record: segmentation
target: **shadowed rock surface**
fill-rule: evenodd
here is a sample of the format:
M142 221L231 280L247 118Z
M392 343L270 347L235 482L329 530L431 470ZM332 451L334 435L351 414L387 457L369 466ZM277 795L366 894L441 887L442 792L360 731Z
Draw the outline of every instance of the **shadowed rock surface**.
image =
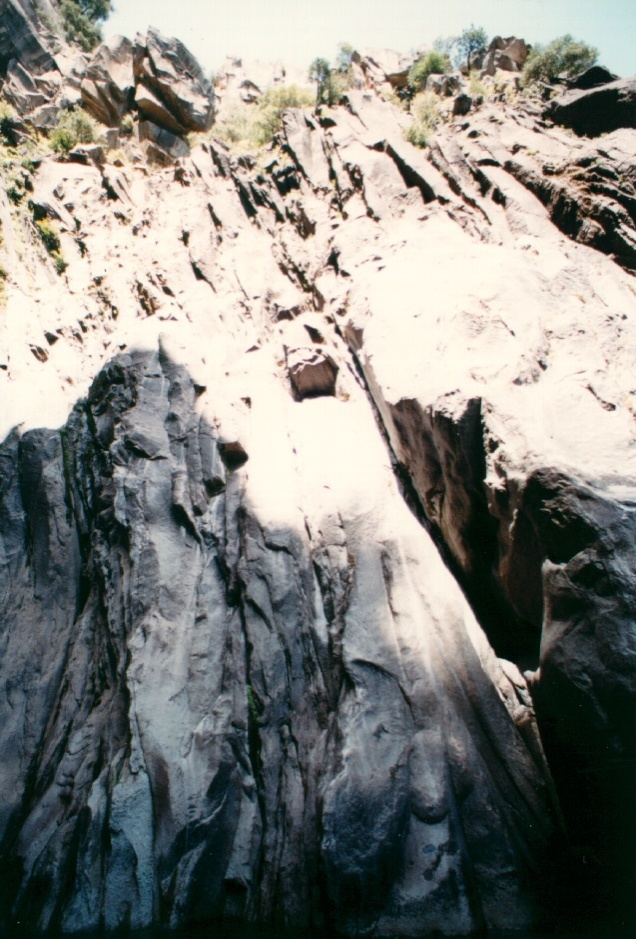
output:
M44 152L26 173L27 199L3 166L0 391L3 400L0 457L0 921L66 932L205 922L220 916L349 934L409 935L529 927L561 913L626 920L633 898L636 642L634 609L636 342L634 129L621 127L601 140L578 139L546 121L535 99L491 100L443 123L425 151L404 141L409 116L375 92L403 74L406 58L388 54L355 60L368 86L349 90L344 106L320 112L289 110L269 153L237 156L213 137L191 149L182 136L194 110L206 124L212 98L170 83L190 54L151 31L135 48L136 81L180 126L135 118L135 136L115 162L63 162ZM102 81L108 109L117 97L104 47L72 81ZM53 226L67 268L57 271L32 216ZM128 78L117 85L134 113Z
M580 91L572 91L552 102L548 110L549 116L557 123L571 128L578 134L593 137L612 132L621 127L636 127L636 78L618 80Z

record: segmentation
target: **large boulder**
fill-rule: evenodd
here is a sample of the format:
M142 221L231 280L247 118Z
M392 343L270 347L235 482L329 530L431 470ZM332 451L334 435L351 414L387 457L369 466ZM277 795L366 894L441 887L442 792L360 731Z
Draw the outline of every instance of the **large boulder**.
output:
M567 83L570 90L586 90L610 83L618 80L619 76L614 74L604 67L597 65L593 65L582 73Z
M497 69L516 72L521 71L529 54L531 47L524 40L513 37L505 38L495 37L491 42L486 53L481 62L481 67L489 75L494 75Z
M212 88L196 59L178 39L163 37L157 30L150 28L145 39L138 35L134 43L133 60L135 83L151 93L153 99L145 97L141 88L137 87L137 102L140 112L152 120L157 120L158 116L154 100L159 101L170 115L170 126L166 128L175 132L204 131L211 126L214 114L214 97Z
M189 155L190 149L186 141L181 137L173 133L169 130L149 120L141 120L137 126L137 132L138 138L148 158L159 163L168 163L172 161Z
M569 92L551 102L546 113L555 123L572 128L577 134L593 137L622 128L636 128L636 77L614 81L588 90Z
M449 97L458 92L461 86L461 82L458 75L450 74L432 74L428 76L426 84L426 90L431 91L443 97Z
M99 46L89 64L81 86L82 102L84 106L98 121L109 126L118 126L125 112L130 108L134 94L133 57L132 43L126 38L117 35Z

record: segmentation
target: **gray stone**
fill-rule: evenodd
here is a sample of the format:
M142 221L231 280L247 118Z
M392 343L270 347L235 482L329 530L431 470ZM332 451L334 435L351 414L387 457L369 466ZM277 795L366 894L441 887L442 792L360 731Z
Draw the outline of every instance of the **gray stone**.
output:
M190 149L186 141L163 127L159 126L148 120L138 122L136 128L139 140L145 147L146 151L152 158L162 162L170 162L190 154Z
M465 93L461 93L455 97L453 104L453 116L463 116L469 113L473 104L473 100L471 96Z
M6 74L7 65L13 60L19 61L25 69L35 74L41 74L56 68L51 48L53 37L46 34L38 17L38 6L29 0L0 0L0 74Z
M636 128L636 77L611 82L586 90L572 91L552 101L545 112L555 123L571 128L578 134L593 137L622 128Z
M319 348L308 347L288 350L287 359L290 378L294 389L299 399L334 394L338 367L332 356Z
M169 113L171 126L166 128L174 132L203 131L208 129L213 121L214 109L214 97L212 88L197 61L178 39L165 39L158 31L150 28L145 39L138 36L133 49L133 62L135 83L147 88Z
M99 122L111 127L119 126L123 115L132 107L134 93L133 58L132 43L126 38L117 36L99 46L88 64L81 86L82 104Z

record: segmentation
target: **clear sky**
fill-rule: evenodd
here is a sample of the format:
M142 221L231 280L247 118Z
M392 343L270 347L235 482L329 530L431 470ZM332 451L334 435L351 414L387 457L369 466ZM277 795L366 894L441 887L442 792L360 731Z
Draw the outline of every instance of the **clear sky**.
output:
M152 24L167 36L177 36L192 50L206 70L214 70L228 54L270 61L280 60L304 66L317 56L334 59L340 42L348 42L356 48L390 48L403 52L432 42L436 37L454 35L470 24L484 27L489 35L515 35L529 42L547 42L567 32L599 49L599 61L623 77L636 74L636 0L114 0L116 10L104 27L105 36L121 33L130 37Z

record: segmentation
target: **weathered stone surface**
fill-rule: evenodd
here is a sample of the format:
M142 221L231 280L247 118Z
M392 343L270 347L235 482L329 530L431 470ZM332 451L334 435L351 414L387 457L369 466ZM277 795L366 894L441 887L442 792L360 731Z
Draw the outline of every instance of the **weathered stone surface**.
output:
M461 93L455 97L453 104L453 116L462 116L468 114L472 107L473 103L473 99L469 94Z
M426 84L426 90L435 92L435 93L445 97L449 97L458 92L461 86L461 81L459 76L450 74L446 75L441 75L433 74L428 76Z
M17 109L20 114L28 114L37 108L49 104L52 94L52 88L37 83L34 77L22 64L15 60L11 60L8 66L5 81L3 85L3 96Z
M55 69L55 62L51 49L51 41L53 37L47 35L38 17L38 6L29 0L0 0L0 74L5 75L9 64L12 60L20 62L25 69L36 75Z
M137 36L133 52L135 85L143 85L167 108L175 125L166 129L183 132L207 130L212 123L214 111L213 104L213 91L198 62L179 40L164 38L158 31L150 28L145 38ZM137 95L141 94L138 87Z
M190 149L186 141L163 127L159 126L148 120L138 122L137 132L140 143L145 144L146 152L151 159L155 159L161 162L170 162L190 154Z
M586 90L616 81L619 77L611 72L603 66L593 65L575 78L568 81L568 88L575 90Z
M371 414L333 403L316 426L296 410L249 444L249 475L233 460L225 488L215 482L215 434L194 412L195 389L185 370L161 352L119 356L102 372L62 433L38 431L9 437L2 450L3 543L13 549L4 596L14 626L1 667L10 695L3 704L3 755L19 746L22 760L2 763L2 781L16 796L3 807L2 856L20 858L20 873L4 893L3 914L39 930L57 922L66 930L147 926L159 902L171 926L250 908L261 919L277 914L300 926L318 915L314 872L324 864L329 902L338 928L353 934L370 927L407 932L445 921L463 932L477 925L472 898L482 894L485 921L504 928L528 920L532 873L517 842L527 840L531 856L549 839L552 826L548 780L523 738L531 710L514 693L512 714L502 690L510 683L489 650L458 590L448 608L450 575L393 487L387 502L388 469L370 472L365 460L383 451ZM319 505L290 462L291 450L277 454L291 500L280 504L277 524L266 520L268 496L259 479L270 474L271 433L278 442L291 433L304 465L310 465L328 440L335 440L352 476L346 483L337 467L321 477L333 501ZM413 588L409 568L413 563L434 569L441 605ZM507 768L495 781L483 760L494 745ZM33 539L30 562L16 550L27 526ZM516 821L528 811L542 823L532 832ZM463 856L475 858L476 883L466 880ZM457 682L475 684L472 702L454 691ZM368 543L369 525L384 532L381 546ZM22 619L28 617L31 640L18 644ZM31 641L44 643L38 661L29 656ZM471 731L474 710L483 729Z
M491 42L480 64L475 66L483 69L486 74L494 75L497 70L519 72L523 67L532 48L524 40L514 37L505 38L495 37Z
M118 36L100 45L91 58L81 85L82 104L95 119L108 126L114 127L119 126L124 113L130 109L134 94L134 83L132 53L132 43L128 39Z
M338 369L336 362L330 354L316 347L306 347L287 350L287 360L290 378L295 392L300 400L310 397L334 394Z
M577 134L595 137L622 128L636 128L636 77L607 83L587 90L570 92L552 101L547 110L548 116L558 124L572 128Z
M0 920L54 932L188 924L224 915L307 928L325 923L342 933L400 935L520 928L543 921L572 892L567 913L625 919L633 896L629 860L636 833L634 813L634 382L636 314L632 274L636 170L632 129L587 142L546 123L533 101L487 102L460 121L445 122L424 151L407 144L408 114L376 96L372 80L327 115L287 114L276 153L236 158L219 143L205 144L174 161L163 149L155 167L132 139L118 168L42 159L27 173L34 216L50 218L67 268L59 276L27 211L0 194L3 277L0 360L0 569ZM310 350L326 379L317 397L299 395L289 371L295 351ZM534 703L568 831L563 835L533 711ZM178 146L182 138L142 121L149 133Z

